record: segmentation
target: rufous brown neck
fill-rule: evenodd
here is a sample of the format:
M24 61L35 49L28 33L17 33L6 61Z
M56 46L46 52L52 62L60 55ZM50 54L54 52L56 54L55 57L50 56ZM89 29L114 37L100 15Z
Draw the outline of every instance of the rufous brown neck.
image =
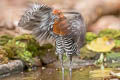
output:
M53 26L53 32L58 35L64 35L68 34L69 31L68 28L69 27L67 23L67 20L63 13L59 11L56 11L53 13L58 14L56 15L60 18L56 19L55 20Z

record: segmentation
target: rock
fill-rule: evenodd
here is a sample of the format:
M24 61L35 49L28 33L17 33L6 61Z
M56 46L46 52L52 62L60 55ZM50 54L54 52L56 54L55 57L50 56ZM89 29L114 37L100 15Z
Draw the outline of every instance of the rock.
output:
M12 74L12 73L21 72L23 71L24 67L24 63L20 60L14 60L9 62L7 63L9 64L1 64L0 67L0 77Z
M26 7L28 3L28 1L24 0L19 0L21 1L15 0L10 0L12 1L6 0L1 0L0 3L0 9L1 13L0 18L0 35L5 34L9 34L15 36L16 36L21 33L22 30L19 30L18 27L18 22L20 18L24 12Z
M118 13L120 9L120 5L119 7L120 3L120 0L113 0L115 1L111 0L91 0L91 2L88 1L90 0L81 0L77 1L77 4L75 5L75 9L79 10L77 11L79 12L83 15L86 25L88 26L92 24L102 16L107 15L114 14L118 14Z
M91 31L95 33L98 33L102 30L107 28L112 29L116 29L116 30L120 29L120 18L110 15L106 16L104 16L99 19L96 23L88 27L88 31Z
M33 66L37 67L41 67L42 65L41 60L39 58L35 57L34 59L33 57L34 62Z
M40 46L39 51L40 49L39 53L39 56L41 60L42 63L44 64L48 64L53 62L57 60L57 58L55 52L55 47L49 43L48 44L44 44ZM41 44L41 43L40 42L40 44Z
M57 60L57 56L56 58L55 53L51 53L49 52L47 53L42 57L41 58L43 64L49 64L56 61Z
M21 1L14 0L8 1L10 0L1 0L0 5L1 5L0 8L1 13L0 18L0 26L4 26L9 29L14 29L16 27L19 20L19 19L23 13L24 11L25 6L26 8L25 4L26 6L28 1L20 0Z

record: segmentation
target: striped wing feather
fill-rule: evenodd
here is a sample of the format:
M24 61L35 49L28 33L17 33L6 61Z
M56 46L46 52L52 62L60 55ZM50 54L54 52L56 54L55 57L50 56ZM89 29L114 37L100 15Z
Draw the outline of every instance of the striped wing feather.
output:
M44 40L48 38L52 37L50 34L51 31L50 31L54 22L53 23L54 17L52 14L52 9L51 8L44 5L37 4L33 4L27 11L26 10L23 16L22 16L20 20L18 25L21 27L23 27L23 28L28 30L32 30L34 35L36 36L37 40L42 41L40 40Z

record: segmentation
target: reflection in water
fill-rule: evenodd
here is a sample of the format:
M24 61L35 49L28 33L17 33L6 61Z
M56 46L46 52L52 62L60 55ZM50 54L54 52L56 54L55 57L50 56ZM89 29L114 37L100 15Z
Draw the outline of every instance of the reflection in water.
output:
M14 74L8 77L0 79L1 80L62 80L62 74L61 70L58 70L54 68L47 68L43 70L39 69L35 71L21 73L19 74ZM87 68L89 67L81 69L74 70L73 69L72 80L89 80L89 70L92 68ZM69 74L69 70L65 70L65 80L70 80L69 77L70 79Z

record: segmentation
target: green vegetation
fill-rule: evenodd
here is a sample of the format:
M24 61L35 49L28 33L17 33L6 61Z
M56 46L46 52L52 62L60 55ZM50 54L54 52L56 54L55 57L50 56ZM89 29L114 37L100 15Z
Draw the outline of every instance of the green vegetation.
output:
M87 32L86 35L86 40L87 44L85 44L89 47L86 47L90 50L92 50L96 52L96 49L97 51L97 52L102 52L100 51L105 51L106 48L106 52L111 51L115 51L115 49L113 48L115 48L119 49L120 47L120 30L106 29L101 31L97 34L95 34L91 32ZM100 48L99 50L99 51L97 49L98 48ZM104 47L105 48L101 48L100 47ZM111 49L108 49L109 48Z
M87 32L86 34L86 38L85 38L87 43L88 43L97 38L97 35L91 32Z
M87 43L85 47L87 47L88 50L99 53L101 54L102 58L101 57L97 60L99 61L96 61L96 64L102 64L103 65L105 61L104 62L105 58L109 61L111 60L115 60L119 58L120 58L119 54L120 56L119 50L120 52L120 30L105 29L105 30L100 31L96 36L94 33L88 32L86 36L87 40L86 38ZM87 54L90 55L92 54Z
M37 56L40 58L44 57L45 54L48 53L49 50L53 55L54 51L54 47L50 44L46 44L42 46L39 46L40 42L39 44L35 39L34 36L25 34L23 35L21 35L17 37L13 37L9 35L4 35L0 36L0 63L7 63L9 59L10 60L15 59L20 59L24 61L27 65L32 65L34 63L34 59L33 58ZM109 57L106 59L110 60L108 59L113 59L114 57L114 60L116 55L118 59L119 56L120 54L119 50L120 52L120 30L104 29L106 30L104 30L97 34L95 34L91 32L87 32L86 37L86 45L82 48L80 49L81 53L80 57L83 59L95 59L95 56L100 53L102 52L105 53L106 57ZM111 56L111 55L115 55L115 56ZM67 58L65 57L64 57L65 59Z
M102 37L105 36L115 39L120 38L120 30L107 29L103 29L105 30L100 31L98 35L98 37Z
M30 65L34 64L34 60L33 58L37 56L40 57L47 53L48 49L52 49L54 47L50 44L46 44L42 46L39 46L39 42L38 44L37 42L33 36L31 35L23 34L25 35L23 35L16 37L12 38L14 37L9 37L9 35L4 35L0 37L0 44L1 50L0 48L0 53L3 57L4 59L5 57L7 58L3 60L5 60L20 59L24 61L28 66L32 66ZM3 61L3 63L6 62L8 61Z

